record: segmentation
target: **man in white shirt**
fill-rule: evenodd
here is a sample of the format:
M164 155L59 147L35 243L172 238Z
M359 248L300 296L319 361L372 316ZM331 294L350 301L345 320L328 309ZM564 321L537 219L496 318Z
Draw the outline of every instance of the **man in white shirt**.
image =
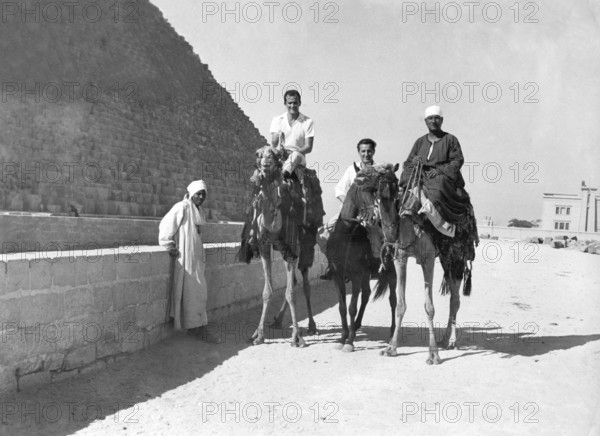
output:
M337 184L335 188L335 196L343 205L347 192L354 181L358 172L363 169L374 164L373 155L374 157L376 146L376 142L369 138L365 138L360 140L357 145L357 149L360 161L354 162L347 168L342 177ZM373 254L375 258L379 258L379 251L381 247L381 237L379 227L367 227L371 244ZM327 228L319 236L324 240L328 239L328 232L333 231L339 215L339 213L331 218L327 224ZM329 269L320 279L327 280L331 279L333 273Z
M360 158L360 162L355 162L347 168L344 174L335 187L335 197L343 204L345 198L347 193L355 178L358 171L374 164L373 157L375 153L376 143L372 139L366 138L359 141L357 145L357 150Z
M301 97L298 91L293 89L287 91L284 95L284 103L287 109L284 114L274 117L271 123L270 131L271 135L271 145L275 150L284 148L289 152L289 156L283 166L284 177L288 177L292 175L297 167L306 167L306 160L305 155L312 151L314 138L314 123L311 119L298 111L301 104ZM298 179L302 178L300 173Z

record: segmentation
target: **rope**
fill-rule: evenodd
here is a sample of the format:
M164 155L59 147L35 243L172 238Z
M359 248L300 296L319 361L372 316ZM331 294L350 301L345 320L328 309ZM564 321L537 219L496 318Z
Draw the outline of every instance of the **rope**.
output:
M421 199L421 191L422 169L422 165L419 161L413 169L409 178L406 189L403 194L401 201L400 210L400 215L404 208L404 204L408 194L413 187L417 186L418 190L418 198Z

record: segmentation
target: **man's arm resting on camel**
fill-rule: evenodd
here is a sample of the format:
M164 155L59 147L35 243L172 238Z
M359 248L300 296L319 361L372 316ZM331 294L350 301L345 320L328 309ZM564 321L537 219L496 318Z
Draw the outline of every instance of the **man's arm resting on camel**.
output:
M306 141L304 146L299 149L298 148L298 152L304 155L308 154L312 152L313 146L314 137L308 137Z
M279 145L279 143L280 133L271 133L271 146L273 149L277 149Z

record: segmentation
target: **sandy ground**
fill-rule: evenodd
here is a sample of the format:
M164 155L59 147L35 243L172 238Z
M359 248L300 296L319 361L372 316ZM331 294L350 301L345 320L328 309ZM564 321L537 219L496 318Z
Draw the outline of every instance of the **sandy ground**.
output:
M439 352L443 361L439 366L426 366L427 343L420 268L411 260L409 267L408 304L401 355L393 358L379 356L389 335L390 311L387 299L370 304L353 354L339 352L333 343L340 335L337 298L331 282L317 282L313 290L315 312L320 334L307 338L308 348L290 348L286 331L271 331L267 344L253 348L244 341L258 321L259 308L223 321L225 344L206 344L188 336L179 336L113 364L108 369L2 398L0 435L110 435L289 434L410 434L513 435L522 434L559 435L600 435L600 321L592 310L600 308L600 256L506 241L482 241L475 265L472 297L463 297L458 319L462 329L458 350ZM448 315L449 297L434 296L440 335ZM303 327L307 326L303 298L299 298ZM441 280L441 267L436 265L436 291Z

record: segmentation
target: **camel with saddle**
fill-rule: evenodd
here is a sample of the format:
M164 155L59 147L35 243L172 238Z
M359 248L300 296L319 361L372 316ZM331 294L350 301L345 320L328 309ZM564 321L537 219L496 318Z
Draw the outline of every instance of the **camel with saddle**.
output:
M282 163L286 158L285 149L274 149L268 145L256 151L257 160L256 168L252 177L253 195L246 212L246 217L238 259L248 264L254 257L260 257L264 273L263 306L260 322L252 337L253 344L257 345L265 342L265 321L273 294L272 279L272 250L281 252L285 264L286 274L286 286L284 302L271 327L281 328L286 310L289 305L292 321L292 346L302 347L306 345L298 326L295 301L296 267L301 273L309 320L308 335L315 334L317 330L313 317L310 299L311 290L307 271L313 265L317 231L323 223L323 208L320 183L314 170L298 167L288 178L284 178L282 172Z
M352 351L356 331L361 325L362 318L370 293L368 282L367 266L370 260L370 250L364 229L359 223L371 225L379 215L385 242L381 248L381 266L380 277L376 285L374 299L382 297L388 288L395 290L390 293L390 304L392 311L391 341L382 354L388 356L396 356L402 321L406 308L405 296L408 258L413 256L422 267L425 285L424 294L429 333L429 343L428 364L440 364L438 347L456 348L456 318L460 303L460 284L464 277L463 295L470 295L472 262L475 256L474 250L478 242L475 218L471 205L467 214L452 229L452 233L448 232L449 224L443 221L422 190L417 175L422 169L417 165L406 189L401 190L395 173L399 165L378 164L359 172L345 200L340 217L328 241L326 252L340 296L340 310L343 331L341 341L344 351ZM433 323L434 313L432 290L435 260L439 256L444 272L441 294L450 294L450 315L443 340L438 344L435 339ZM350 327L347 327L344 277L349 277L353 284L350 308ZM357 314L357 296L362 290L362 302L360 310Z
M377 185L375 197L379 205L379 212L384 238L382 250L382 264L385 269L390 263L388 259L392 258L396 274L383 273L376 286L374 299L383 296L387 288L394 279L397 303L395 330L388 346L381 354L388 356L396 356L402 320L406 309L405 295L408 257L413 257L422 268L424 280L424 295L429 334L429 345L428 364L440 364L438 346L451 349L456 347L456 318L460 303L460 285L464 277L463 295L470 296L472 264L475 256L475 247L479 243L472 205L452 230L452 235L448 235L448 223L442 220L423 192L416 176L421 169L419 165L416 166L406 189L401 190L395 173L399 165L385 164L376 168L368 169L362 177L371 180L369 186ZM433 321L435 312L432 295L432 288L435 260L438 255L445 275L440 290L443 295L450 294L450 312L447 327L442 341L438 344L435 339Z
M377 241L369 241L369 234L374 235L366 229L378 226L376 197L377 185L375 177L364 177L364 172L359 172L346 195L339 216L329 231L325 242L320 245L325 252L338 294L342 333L339 343L339 348L345 352L354 352L354 342L356 335L362 324L362 319L371 294L370 280L371 274L379 265L380 253L373 253L373 247L377 247ZM386 282L390 287L395 288L395 272L392 261L388 258L387 268L383 269L386 275ZM392 314L391 335L395 330L395 320L396 296L395 292L390 292L390 303ZM346 281L351 282L351 298L349 307L346 301ZM358 298L360 294L361 300L360 309L358 309Z

